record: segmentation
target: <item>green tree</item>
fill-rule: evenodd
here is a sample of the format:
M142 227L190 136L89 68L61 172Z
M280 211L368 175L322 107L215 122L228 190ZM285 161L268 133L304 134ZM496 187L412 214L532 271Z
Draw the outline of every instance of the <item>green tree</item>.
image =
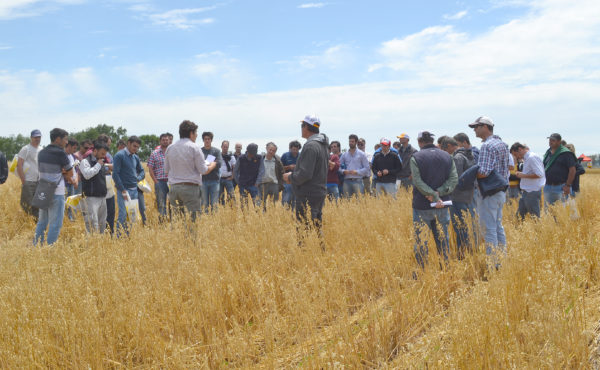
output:
M160 141L158 135L142 135L138 137L143 141L138 152L138 155L142 161L147 161L154 149L158 146Z
M112 140L110 152L114 154L117 148L117 140L122 139L127 140L127 130L121 126L116 129L112 126L104 124L100 124L94 127L89 127L81 131L77 132L70 133L70 137L74 138L79 141L82 141L86 139L89 139L93 141L96 140L99 135L102 134L108 135Z
M0 137L0 149L5 155L8 161L11 161L15 154L17 154L23 146L27 145L30 141L30 138L27 137L20 134L16 136L12 135L8 137Z

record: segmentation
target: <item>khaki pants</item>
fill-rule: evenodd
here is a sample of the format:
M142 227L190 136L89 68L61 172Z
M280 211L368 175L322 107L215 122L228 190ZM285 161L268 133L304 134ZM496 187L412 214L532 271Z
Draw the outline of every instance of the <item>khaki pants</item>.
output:
M37 220L39 212L38 208L31 206L32 199L35 193L38 182L26 181L22 186L21 191L21 195L20 204L24 211L28 214L32 216Z

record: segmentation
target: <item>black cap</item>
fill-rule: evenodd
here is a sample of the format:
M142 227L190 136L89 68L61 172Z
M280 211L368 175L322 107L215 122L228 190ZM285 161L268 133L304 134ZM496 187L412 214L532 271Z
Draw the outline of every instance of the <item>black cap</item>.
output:
M562 141L562 139L561 135L557 133L554 133L552 134L548 137L546 138L558 141Z

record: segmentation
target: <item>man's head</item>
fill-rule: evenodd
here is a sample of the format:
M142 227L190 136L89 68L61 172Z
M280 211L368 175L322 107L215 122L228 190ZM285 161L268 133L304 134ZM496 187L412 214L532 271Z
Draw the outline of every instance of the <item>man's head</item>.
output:
M195 142L195 141L197 137L197 132L198 126L193 122L188 120L184 120L180 125L179 127L179 131L180 139L188 138L192 141Z
M527 152L528 150L527 146L524 145L518 142L517 142L512 145L510 149L510 153L518 160L522 160Z
M266 144L266 157L269 159L273 158L277 151L277 146L272 142L270 142Z
M394 143L393 141L392 147L397 150L399 150L401 146L402 145L400 141L395 141Z
M41 141L41 139L42 135L40 130L36 129L32 131L30 137L30 144L34 147L38 147Z
M399 139L400 143L403 147L406 147L408 145L410 137L406 133L402 133L402 134L396 137Z
M160 135L159 139L159 143L162 149L164 150L169 146L170 142L169 134L168 133L164 133Z
M129 137L127 143L127 148L130 153L133 154L137 153L141 145L141 139L138 137L134 135Z
M301 143L296 140L289 142L289 150L293 157L296 157L298 154L301 148Z
M52 144L57 145L62 148L65 148L68 142L68 132L65 130L58 128L54 128L50 133L50 139Z
M462 147L467 149L471 148L471 145L470 140L467 134L465 133L459 133L454 136L454 140L456 140L460 147Z
M383 153L386 154L390 151L391 142L390 140L386 138L382 138L379 144Z
M241 154L242 148L243 148L242 143L239 143L239 142L235 144L235 153L237 154Z
M214 136L212 132L204 132L202 133L202 137L203 143L205 148L210 148L212 144L212 139L213 141Z
M341 145L339 141L332 141L329 146L331 153L338 155L340 152Z
M321 123L320 119L316 116L306 115L301 122L301 132L303 138L308 138L313 135L319 133Z
M65 148L65 152L68 154L72 154L76 152L78 149L79 144L77 140L70 138L69 137L67 144Z
M98 160L103 159L105 159L107 153L109 149L107 144L103 141L97 140L94 144L94 148L92 152L93 156L97 158Z
M79 151L82 155L89 151L93 146L92 141L88 139L85 139L79 143Z
M169 144L167 145L171 145L173 142L173 134L172 134L168 132L165 134L167 135L169 140Z
M484 140L493 134L494 124L491 118L484 116L480 116L472 123L468 126L473 129L477 137L478 137Z
M444 140L450 137L446 135L443 135L439 137L438 136L437 143L438 148L441 148L441 145Z
M418 137L417 138L419 147L422 148L427 145L433 144L435 135L431 133L428 131L423 131L418 133Z
M366 152L366 142L364 138L359 138L357 142L357 146L361 151Z
M112 142L112 141L111 137L105 134L100 134L96 140L104 142L109 148Z
M125 148L126 146L126 144L124 140L120 139L119 139L117 143L117 150L119 151Z
M357 147L357 144L358 140L359 140L357 135L353 134L350 134L352 135L349 135L349 147L352 151L353 150Z
M457 142L454 138L446 136L440 143L441 149L452 155L458 148L459 146Z
M569 143L565 145L564 146L568 149L574 154L576 154L574 144L570 143Z
M559 146L560 147L562 139L561 135L557 133L553 133L548 137L549 141L549 145L552 150L556 150Z
M222 142L221 149L223 155L227 154L229 149L229 141L225 140Z
M254 143L249 143L246 149L246 151L247 157L251 159L255 157L257 155L258 149L258 145Z

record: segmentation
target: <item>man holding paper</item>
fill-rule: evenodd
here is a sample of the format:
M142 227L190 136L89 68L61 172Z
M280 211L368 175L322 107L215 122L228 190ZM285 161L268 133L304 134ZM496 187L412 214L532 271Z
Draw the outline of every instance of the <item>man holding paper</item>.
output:
M222 162L221 150L212 146L213 137L214 137L212 132L203 132L202 137L204 145L201 149L206 161L209 170L202 176L201 194L202 198L202 205L205 212L208 213L209 209L214 210L218 202L220 189L220 169Z
M414 248L415 258L421 267L425 266L428 253L427 239L422 237L425 225L432 231L438 254L443 256L444 260L448 259L449 246L448 229L450 218L447 206L451 205L450 196L458 182L458 178L454 162L449 154L438 148L433 144L435 135L427 131L423 131L418 134L418 143L421 150L413 154L410 162L413 184L413 223L415 230L415 243ZM438 223L441 228L441 234L439 228Z

